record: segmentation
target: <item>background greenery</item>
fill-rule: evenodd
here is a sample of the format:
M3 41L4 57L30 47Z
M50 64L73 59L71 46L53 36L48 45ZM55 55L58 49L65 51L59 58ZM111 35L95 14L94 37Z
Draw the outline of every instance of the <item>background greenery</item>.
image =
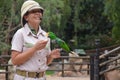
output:
M95 41L93 41L97 38L101 39L101 47L105 47L110 46L117 44L119 44L120 40L120 15L120 8L119 3L120 5L120 0L35 0L40 3L40 5L44 7L45 11L44 10L44 15L43 20L41 25L43 29L47 31L51 31L55 33L62 39L66 41L72 49L79 48L88 49L92 49L96 47L94 45ZM0 53L4 54L7 52L8 54L11 44L11 40L13 36L17 29L21 28L20 21L20 10L22 3L26 0L0 0Z

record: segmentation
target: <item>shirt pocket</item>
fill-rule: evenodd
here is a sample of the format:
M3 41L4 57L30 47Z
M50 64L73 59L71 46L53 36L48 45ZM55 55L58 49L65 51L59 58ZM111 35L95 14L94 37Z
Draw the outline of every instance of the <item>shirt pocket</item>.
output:
M32 43L25 42L24 45L24 47L29 48L33 47L35 45Z

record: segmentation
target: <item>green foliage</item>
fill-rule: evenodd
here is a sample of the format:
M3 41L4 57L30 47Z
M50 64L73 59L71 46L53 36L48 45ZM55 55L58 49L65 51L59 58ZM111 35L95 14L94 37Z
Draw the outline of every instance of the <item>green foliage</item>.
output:
M70 39L75 40L74 45L75 47L73 48L82 48L82 47L84 48L88 46L90 45L88 44L92 45L91 49L92 48L94 47L92 43L93 43L95 38L100 38L99 34L103 35L105 34L109 36L111 35L112 24L113 23L108 20L107 16L103 15L104 7L103 0L69 0L69 2L68 6L69 6L71 10L68 12L70 12L70 16L68 18L64 17L68 20L63 20L68 22L64 22L65 24L63 25L66 25L65 30L65 38L67 39L68 43ZM63 14L66 15L66 14L67 13Z
M1 42L0 43L0 55L10 49L10 45L5 44L7 43Z
M10 49L10 47L11 39L14 33L17 29L19 26L17 25L21 22L19 21L20 19L20 8L22 1L20 0L15 1L17 0L8 0L10 1L6 0L2 0L4 1L0 1L0 14L1 12L0 18L0 22L1 20L0 25L0 53L8 52Z
M113 21L114 25L113 29L112 30L112 37L117 41L115 42L120 43L120 35L119 37L120 33L119 30L120 32L120 8L119 3L120 5L120 0L105 0L105 6L106 4L105 8L105 12L104 10L105 15L108 15L110 20Z
M42 7L46 10L44 10L43 23L42 24L43 28L44 28L49 31L51 30L56 32L60 30L62 28L61 25L60 21L62 16L62 10L60 9L62 9L64 5L63 0L46 0L42 1L44 0L39 0L39 1L41 5L42 6L44 6Z
M120 0L35 0L39 2L41 6L45 9L44 12L43 16L43 20L41 24L42 28L46 30L47 31L51 31L53 32L66 42L69 43L70 47L75 48L84 48L88 49L90 48L94 48L94 39L97 38L101 38L105 45L102 46L108 46L113 44L112 40L109 44L108 45L105 41L109 40L104 38L110 38L111 40L111 33L113 33L112 35L116 40L116 42L119 42L119 31L120 31L118 26L120 26L120 24L118 24L120 21L120 13L119 15L120 9L120 5L119 7ZM20 13L21 6L24 0L0 0L0 41L1 41L0 45L1 50L0 51L5 50L5 49L8 50L10 45L13 34L15 33L17 29L21 27L20 24ZM70 42L70 40L74 40L74 42ZM114 26L113 30L111 30L113 26L114 24ZM105 34L108 37L104 37ZM104 14L103 12L104 10ZM109 15L109 19L108 17Z
M9 0L3 0L5 1L1 1L0 4L2 4L0 8L0 13L3 13L0 16L0 20L3 22L0 22L0 33L3 35L0 35L0 38L2 43L6 43L9 46L10 45L13 34L15 33L17 29L21 27L19 24L20 24L20 15L21 11L20 13L21 6L24 0L13 0L7 1ZM43 23L41 24L43 28L47 30L48 31L54 31L59 32L60 29L62 29L60 21L61 19L62 13L61 9L63 9L64 4L63 0L35 0L39 2L41 6L44 6L42 7L46 10L44 12ZM4 46L5 45L1 46L4 47Z
M120 25L116 26L114 26L112 30L113 33L112 36L115 40L116 43L120 43Z

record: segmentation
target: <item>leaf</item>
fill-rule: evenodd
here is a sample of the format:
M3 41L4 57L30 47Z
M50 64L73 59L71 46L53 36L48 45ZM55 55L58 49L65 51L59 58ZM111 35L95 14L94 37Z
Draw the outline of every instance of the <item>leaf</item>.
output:
M25 47L29 48L33 47L34 44L25 42Z

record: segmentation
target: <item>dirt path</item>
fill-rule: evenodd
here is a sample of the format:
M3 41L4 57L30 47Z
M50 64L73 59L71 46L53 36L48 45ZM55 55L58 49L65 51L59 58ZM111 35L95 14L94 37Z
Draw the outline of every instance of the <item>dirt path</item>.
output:
M55 77L47 76L47 80L90 80L90 77L89 76L85 76L81 77L83 76L79 77Z
M85 76L81 77L83 76L77 77L63 77L51 76L47 76L47 80L90 80L89 76ZM5 76L1 74L0 75L0 80L5 80Z

